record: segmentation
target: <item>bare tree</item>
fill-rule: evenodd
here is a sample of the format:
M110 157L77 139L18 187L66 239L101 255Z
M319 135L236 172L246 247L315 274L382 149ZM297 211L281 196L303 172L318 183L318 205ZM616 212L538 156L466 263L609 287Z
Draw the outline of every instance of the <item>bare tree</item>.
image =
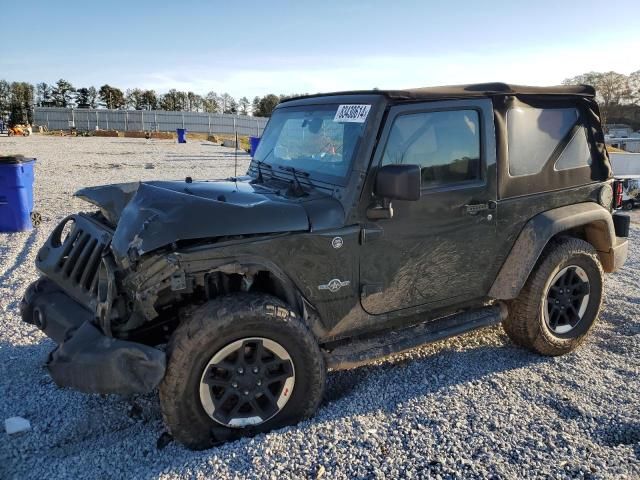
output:
M221 95L220 100L221 105L222 113L232 113L229 110L232 101L235 101L231 95L225 92Z
M187 110L190 111L199 112L203 110L203 98L199 95L192 92L190 90L187 94L188 107Z
M205 96L204 103L204 110L209 113L217 113L220 111L219 98L216 92L211 91Z
M597 85L598 94L602 98L602 102L605 109L609 109L612 104L620 104L629 99L630 95L627 77L624 75L611 71L602 74Z
M243 96L239 101L239 110L242 115L247 115L249 114L249 110L250 102L246 96Z
M589 72L563 81L563 84L588 84L594 86L596 90L597 99L600 105L601 117L602 124L606 124L611 112L612 108L621 104L630 99L630 91L627 76L611 71L603 73L597 72Z
M630 74L628 78L629 94L631 102L636 105L640 105L640 69Z

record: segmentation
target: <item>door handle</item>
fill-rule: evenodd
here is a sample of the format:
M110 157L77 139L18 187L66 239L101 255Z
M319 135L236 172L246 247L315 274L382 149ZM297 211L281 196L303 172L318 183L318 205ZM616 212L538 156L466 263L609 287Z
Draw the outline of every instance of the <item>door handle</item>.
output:
M490 201L486 203L478 203L468 204L464 205L466 212L471 215L475 215L480 212L488 210L495 210L498 204L494 201Z
M471 215L475 215L483 211L489 210L489 204L487 203L479 203L475 204L468 204L464 205L466 212Z

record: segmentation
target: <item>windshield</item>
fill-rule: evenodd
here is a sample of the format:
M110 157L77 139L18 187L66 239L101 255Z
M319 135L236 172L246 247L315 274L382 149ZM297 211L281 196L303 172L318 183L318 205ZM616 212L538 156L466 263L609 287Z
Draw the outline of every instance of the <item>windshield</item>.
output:
M342 180L347 174L360 141L370 105L340 105L334 104L284 108L276 110L270 120L254 156L255 161L264 162L273 166L292 167L308 173L312 176L329 181Z

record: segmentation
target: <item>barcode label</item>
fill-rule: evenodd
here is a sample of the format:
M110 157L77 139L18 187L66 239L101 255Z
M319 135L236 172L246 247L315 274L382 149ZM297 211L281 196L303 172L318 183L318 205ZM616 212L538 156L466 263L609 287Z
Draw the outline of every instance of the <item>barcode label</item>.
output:
M337 110L336 114L334 118L334 122L342 122L363 123L365 122L371 107L371 105L357 104L351 105L340 105Z

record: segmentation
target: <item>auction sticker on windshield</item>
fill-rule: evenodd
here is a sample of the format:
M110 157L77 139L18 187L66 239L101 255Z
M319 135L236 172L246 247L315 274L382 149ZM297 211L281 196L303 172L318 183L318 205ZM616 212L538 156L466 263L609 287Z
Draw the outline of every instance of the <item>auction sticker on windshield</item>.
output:
M371 105L357 104L353 104L351 105L339 105L334 118L334 122L343 122L364 123L371 107Z

